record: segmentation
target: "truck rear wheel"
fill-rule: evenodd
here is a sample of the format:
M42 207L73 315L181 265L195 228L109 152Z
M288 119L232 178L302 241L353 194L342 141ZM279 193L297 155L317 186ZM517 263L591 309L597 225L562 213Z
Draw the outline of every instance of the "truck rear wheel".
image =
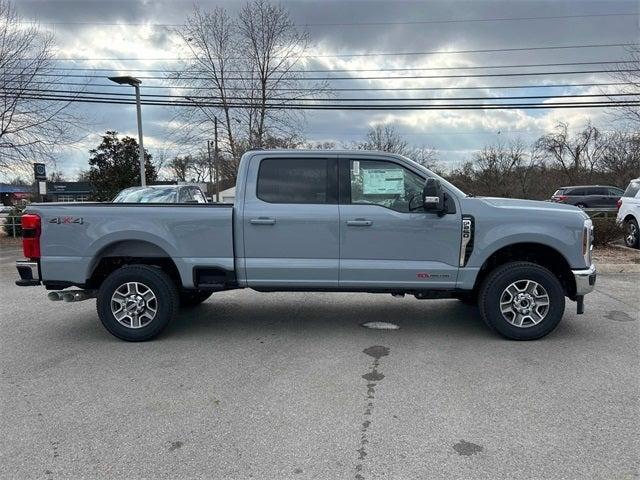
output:
M506 338L517 340L531 340L540 338L551 332L558 324L562 318L565 306L565 296L563 287L555 275L545 268L531 262L511 262L498 267L487 275L480 290L479 299L480 312L486 324Z
M115 336L126 341L143 341L151 339L159 334L168 324L175 315L179 304L178 292L170 277L160 269L143 265L131 265L122 267L110 274L100 286L97 296L97 309L100 320L106 329Z

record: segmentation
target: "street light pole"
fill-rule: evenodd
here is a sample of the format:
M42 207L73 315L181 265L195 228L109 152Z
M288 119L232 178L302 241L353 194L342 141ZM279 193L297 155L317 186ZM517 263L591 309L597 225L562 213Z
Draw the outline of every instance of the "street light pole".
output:
M129 85L134 87L136 99L137 122L139 141L139 163L141 183L142 186L146 186L145 160L144 153L141 108L140 89L139 87L141 83L140 79L130 76L118 76L116 77L108 77L108 79L121 85Z
M139 141L139 156L140 170L141 186L146 186L145 158L144 157L143 134L142 127L141 108L140 93L140 89L138 84L134 85L136 97L137 121Z

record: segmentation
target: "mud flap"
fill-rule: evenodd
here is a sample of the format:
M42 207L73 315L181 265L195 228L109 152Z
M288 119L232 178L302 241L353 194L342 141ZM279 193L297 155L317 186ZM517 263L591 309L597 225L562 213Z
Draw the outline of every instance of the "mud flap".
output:
M581 295L576 297L576 313L580 315L584 313L584 295Z

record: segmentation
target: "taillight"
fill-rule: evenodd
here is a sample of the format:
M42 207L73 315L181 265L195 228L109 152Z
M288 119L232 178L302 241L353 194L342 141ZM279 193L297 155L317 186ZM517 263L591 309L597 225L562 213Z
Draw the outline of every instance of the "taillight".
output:
M565 195L559 195L555 197L556 201L561 202L562 202L566 201L568 197Z
M26 258L33 259L39 259L41 255L40 248L41 220L39 216L35 214L25 214L21 216L21 221L23 244L23 253Z
M622 202L622 198L621 198L617 200L616 205L617 209L619 210L621 208Z

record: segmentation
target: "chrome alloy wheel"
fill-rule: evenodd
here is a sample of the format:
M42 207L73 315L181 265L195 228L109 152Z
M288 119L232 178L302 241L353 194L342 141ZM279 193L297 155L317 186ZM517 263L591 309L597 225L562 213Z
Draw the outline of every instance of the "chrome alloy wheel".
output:
M115 319L125 327L135 329L144 327L153 321L156 315L158 307L158 303L155 295L151 289L142 283L136 282L128 282L119 286L112 295L110 304L112 313Z
M520 280L512 283L503 290L500 299L500 308L503 318L516 327L525 328L534 326L540 323L546 316L549 310L550 302L548 294L544 287L535 281L529 280Z

